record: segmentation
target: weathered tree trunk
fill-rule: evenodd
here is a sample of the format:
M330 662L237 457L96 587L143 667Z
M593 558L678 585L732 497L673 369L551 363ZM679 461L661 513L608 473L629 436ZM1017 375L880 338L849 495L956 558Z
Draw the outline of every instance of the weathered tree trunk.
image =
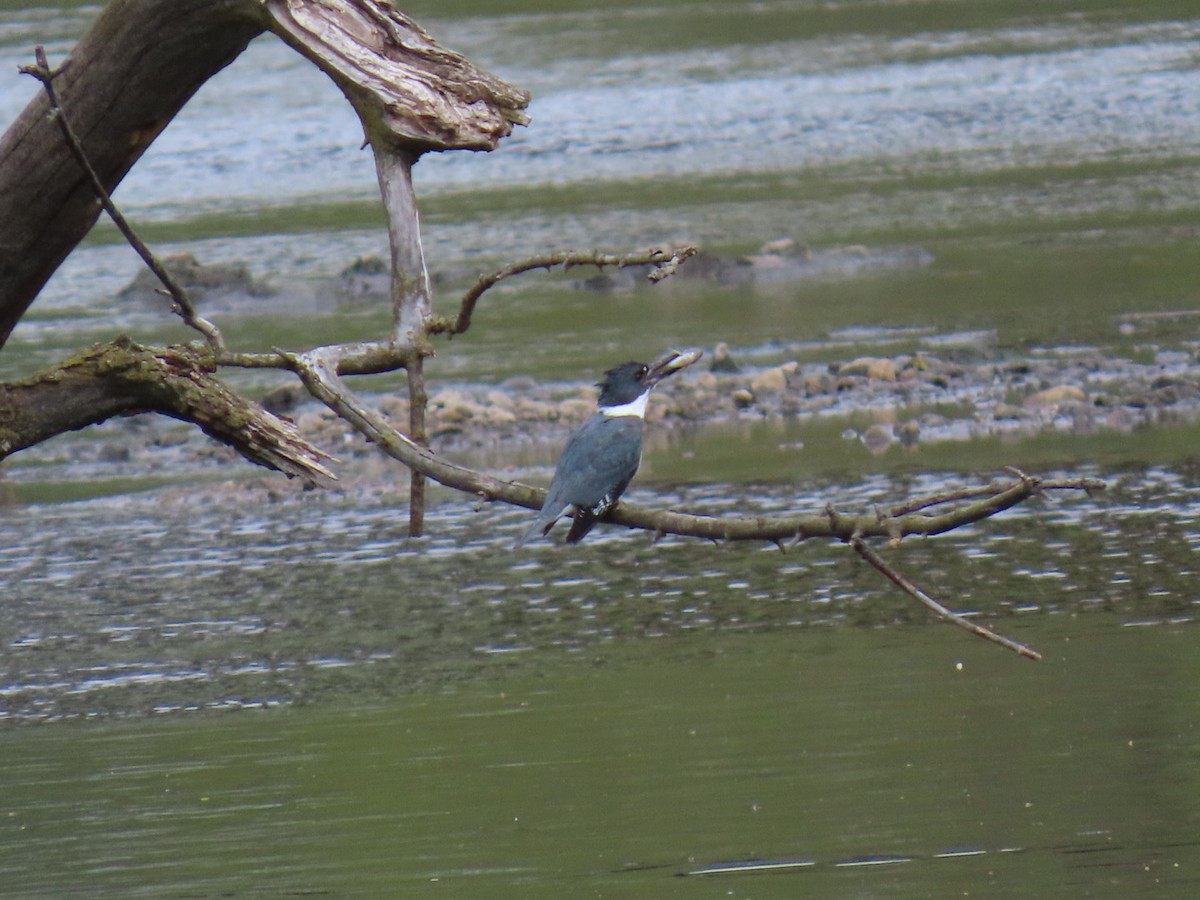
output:
M68 58L67 66L55 83L63 105L95 169L110 192L199 87L230 62L265 28L256 3L240 0L113 0ZM94 224L102 207L48 113L48 102L39 85L30 78L31 103L0 139L0 348L50 276Z

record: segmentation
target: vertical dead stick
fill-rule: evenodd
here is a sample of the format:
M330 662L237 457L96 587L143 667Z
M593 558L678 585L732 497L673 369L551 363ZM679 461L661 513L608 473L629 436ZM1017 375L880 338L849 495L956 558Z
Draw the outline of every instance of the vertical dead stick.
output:
M391 296L393 307L393 339L395 344L415 350L406 364L410 409L410 438L418 444L426 447L425 412L427 401L423 370L423 356L432 352L428 345L428 325L431 315L431 289L423 252L417 204L412 182L412 169L419 153L385 144L374 147L378 180L388 217L389 239L391 254ZM425 476L414 468L411 473L410 502L410 536L417 537L423 533L425 490Z
M939 616L980 637L998 644L1024 657L1034 660L1041 660L1041 654L1023 644L995 633L954 613L927 594L889 565L860 537L856 535L851 537L849 542L859 555L905 592L919 601Z
M33 77L42 83L53 115L58 124L70 151L88 178L105 211L129 244L165 287L178 313L187 325L202 334L213 351L224 350L224 340L216 326L197 314L186 293L160 263L115 205L98 174L88 158L61 105L53 81L63 69L51 70L43 46L35 47L36 66L21 66L20 71Z
M427 397L423 371L423 359L418 356L406 366L410 408L410 438L420 447L428 447L425 417ZM425 506L426 478L420 471L412 468L410 480L409 519L409 537L418 537L423 534Z

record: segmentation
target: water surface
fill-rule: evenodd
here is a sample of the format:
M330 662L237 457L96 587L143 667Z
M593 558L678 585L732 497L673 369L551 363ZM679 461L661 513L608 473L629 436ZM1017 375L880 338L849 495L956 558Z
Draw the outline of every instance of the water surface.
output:
M1194 897L1200 870L1195 554L1200 537L1194 426L952 442L874 456L838 435L862 417L846 410L843 422L744 422L654 440L634 500L704 512L862 509L989 478L1002 465L1111 482L1103 498L1055 497L937 541L909 541L887 555L940 598L1044 652L1036 665L936 623L839 545L721 546L602 530L575 552L540 543L516 557L509 548L528 516L435 493L427 538L407 539L402 478L390 470L323 494L288 491L216 456L182 468L176 437L113 422L6 462L10 504L0 519L0 883L6 896L453 896ZM1194 83L1200 27L1191 3L1050 3L662 3L413 5L443 41L534 93L533 123L494 153L429 156L417 168L430 264L450 277L437 302L453 309L455 285L511 257L574 245L621 250L678 237L730 258L784 235L821 247L922 248L930 266L751 288L693 282L601 296L540 276L488 297L470 334L439 350L430 379L499 382L516 373L578 385L615 360L725 339L751 368L791 359L835 366L858 355L925 352L975 363L1089 350L1116 361L1175 360L1172 379L1196 382L1200 126ZM117 198L162 253L188 251L213 264L240 260L277 285L308 284L386 246L369 155L337 89L275 41L263 38L199 93L119 189ZM57 274L0 358L6 378L123 331L159 342L187 337L160 310L127 310L114 297L137 267L103 224ZM0 10L0 120L15 116L35 87L15 71L39 42L60 60L96 11L87 5L3 3ZM306 306L295 313L220 317L239 347L293 346L383 334L387 312ZM117 466L95 464L115 433L148 442Z

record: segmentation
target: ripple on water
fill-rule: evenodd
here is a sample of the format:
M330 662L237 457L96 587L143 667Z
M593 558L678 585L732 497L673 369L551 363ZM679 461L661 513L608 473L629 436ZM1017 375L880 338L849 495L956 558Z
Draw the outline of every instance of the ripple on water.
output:
M652 545L622 529L601 529L577 550L539 541L515 555L510 546L526 515L447 500L428 510L428 537L409 542L398 510L377 498L308 492L267 505L174 505L151 493L63 506L26 507L6 521L4 559L33 561L0 575L5 621L0 667L5 672L4 707L8 717L106 713L118 708L205 708L224 702L285 702L335 683L415 684L460 661L542 646L576 649L600 642L695 631L785 628L848 622L879 623L926 618L841 547L810 542L788 550L681 540ZM1082 500L1027 505L960 534L902 544L899 564L958 605L991 615L1097 609L1124 611L1132 621L1194 615L1192 573L1200 486L1176 473L1148 469L1142 477L1124 479L1100 504ZM817 485L787 493L718 485L680 486L658 494L639 486L638 501L687 509L721 506L770 514L797 508L819 509L828 495L846 509L865 508L944 488L942 475L922 475L894 481L880 474L851 485Z

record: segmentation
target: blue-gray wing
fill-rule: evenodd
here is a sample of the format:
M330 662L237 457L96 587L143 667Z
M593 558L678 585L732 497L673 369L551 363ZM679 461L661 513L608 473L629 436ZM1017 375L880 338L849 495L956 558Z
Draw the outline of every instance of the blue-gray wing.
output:
M611 506L628 485L639 467L642 445L642 419L634 416L609 417L598 413L572 434L563 450L549 494L554 502L591 509L602 505Z
M566 443L541 512L522 542L539 530L546 534L558 518L571 506L577 506L576 521L567 540L573 543L578 540L618 499L636 473L640 462L642 442L642 419L631 416L610 417L597 413L573 433Z

